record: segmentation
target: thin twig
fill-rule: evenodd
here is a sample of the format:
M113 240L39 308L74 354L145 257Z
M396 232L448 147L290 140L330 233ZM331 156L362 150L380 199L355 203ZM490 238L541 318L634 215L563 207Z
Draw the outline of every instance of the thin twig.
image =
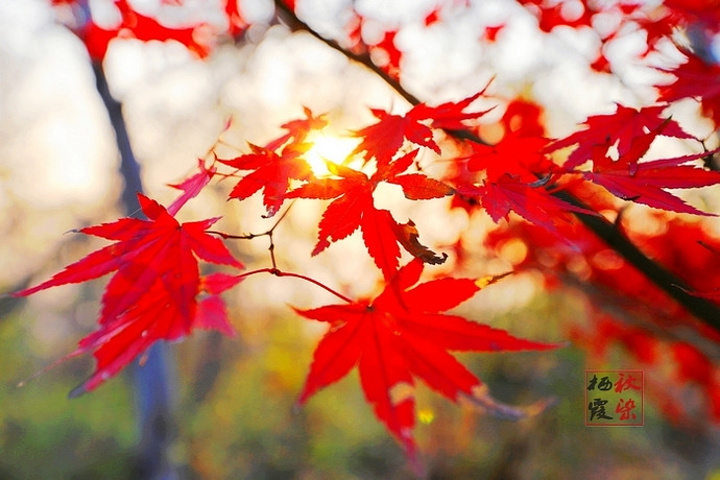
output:
M216 235L224 239L245 240L249 240L263 236L268 235L268 231L260 234L235 235L213 230L205 230L204 233Z
M294 204L294 201L280 216L273 226L268 230L264 232L256 234L255 233L239 235L230 234L214 230L205 230L205 233L217 235L224 239L250 240L256 238L264 236L271 236L274 231L280 223L287 215Z
M304 280L322 288L348 303L354 303L351 299L320 282L304 275L290 272L284 272L278 268L275 255L275 246L273 236L274 231L285 218L295 203L294 200L289 206L279 217L271 228L265 232L257 234L234 235L223 232L211 230L206 230L205 233L214 234L219 236L224 239L229 239L248 240L264 236L268 236L270 240L269 250L270 254L272 267L268 267L255 270L239 275L239 277L244 277L254 275L260 273L270 273L279 277L292 277Z
M240 274L237 276L243 278L263 273L269 273L278 277L290 277L297 278L315 285L323 289L342 300L348 303L354 303L353 300L319 281L305 275L291 272L286 272L273 267L265 267Z

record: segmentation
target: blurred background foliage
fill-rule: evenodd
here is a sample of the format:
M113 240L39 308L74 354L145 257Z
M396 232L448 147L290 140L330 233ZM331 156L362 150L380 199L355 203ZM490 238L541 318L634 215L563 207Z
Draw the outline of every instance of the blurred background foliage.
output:
M301 409L294 407L323 327L295 317L288 304L308 309L334 300L310 286L268 276L247 281L226 296L238 336L232 339L201 331L170 349L178 367L174 458L187 479L412 479L400 449L372 414L362 395L356 373L320 393ZM0 3L0 267L0 292L13 291L45 277L103 244L97 240L62 234L72 229L118 218L120 184L111 130L94 89L89 63L77 38L56 23L47 1L18 0ZM121 101L149 193L166 204L174 194L163 185L179 180L213 144L229 115L234 123L224 137L228 154L278 135L278 125L301 115L303 105L327 114L338 130L362 127L369 117L368 106L390 108L399 102L382 82L307 36L292 34L283 25L254 26L243 46L224 45L201 63L179 45L126 41L112 44L105 65L114 95ZM425 388L419 387L417 436L430 479L530 479L549 478L618 479L719 479L718 431L700 419L692 426L669 423L646 397L643 428L585 428L584 373L590 359L572 344L556 351L459 356L502 401L523 406L551 396L556 403L543 414L517 423L487 417L470 405L455 406ZM75 341L93 329L103 281L87 286L67 286L24 301L0 298L0 479L136 479L137 425L129 371L90 394L69 401L66 394L92 371L92 357L67 360L19 388L17 384L75 349ZM501 47L479 53L458 43L448 68L429 78L421 63L406 79L410 89L436 100L476 93L495 74L498 88L546 99L566 87L567 78L552 85L547 55L557 60L555 50L519 52L510 60ZM535 340L562 341L568 326L582 324L587 306L569 292L544 292L533 275L520 275L487 288L461 310L466 316ZM280 267L305 273L354 296L372 294L377 282L372 266L357 262L363 244L347 240L310 261L319 207L308 203L288 218L275 235ZM195 219L224 214L219 229L234 232L259 232L268 227L257 198L239 205L205 193L181 211L181 219ZM607 98L559 99L548 122L562 131ZM233 247L244 262L267 266L267 243L263 239ZM621 82L574 72L609 96L625 95ZM637 361L620 350L611 350L603 367L642 370ZM460 273L479 276L508 269L477 251L476 271ZM448 230L423 227L428 245L448 244ZM412 213L415 222L432 224L439 209L430 205ZM467 228L482 238L483 223L462 218L449 231ZM424 55L429 65L443 57L443 49ZM532 38L517 25L510 31Z
M208 479L410 479L401 450L376 420L364 400L356 374L323 391L300 410L293 407L310 363L314 343L295 316L287 314L264 319L264 329L230 340L218 334L201 332L171 349L179 367L174 458L187 478ZM666 422L646 398L644 427L585 427L584 385L585 353L571 346L557 351L462 356L462 361L485 381L498 399L515 404L527 404L552 396L557 402L543 414L517 423L485 416L471 405L454 405L425 388L418 390L418 440L431 479L486 478L535 478L642 479L709 478L716 461L717 436L708 432L690 431ZM68 401L67 390L84 379L91 368L90 358L70 360L18 389L17 382L58 357L57 352L41 352L23 309L17 309L0 323L3 352L0 395L0 479L136 479L134 456L137 429L127 373L89 395ZM540 293L526 306L482 320L532 338L551 339L562 322L573 322L581 313L570 299ZM613 365L634 369L633 362L620 351L613 353ZM73 313L60 311L60 317L71 318ZM244 318L241 309L232 318Z

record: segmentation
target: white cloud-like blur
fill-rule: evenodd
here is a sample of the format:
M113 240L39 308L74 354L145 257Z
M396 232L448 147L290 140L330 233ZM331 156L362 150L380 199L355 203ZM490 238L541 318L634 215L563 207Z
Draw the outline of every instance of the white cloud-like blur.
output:
M236 46L222 43L208 59L197 60L181 44L119 40L112 42L104 65L113 94L122 102L133 147L140 162L147 192L167 204L177 193L164 185L181 180L213 144L229 116L234 127L223 137L232 146L225 149L228 156L246 148L246 141L260 144L280 134L279 125L302 115L302 106L328 114L340 132L363 127L371 118L368 107L404 111L410 108L379 79L306 33L290 33L284 26L259 24L248 35L249 42ZM84 47L72 33L56 22L48 1L39 0L7 0L0 3L0 209L4 214L0 228L32 231L31 238L5 257L22 257L36 240L57 239L63 231L82 226L79 222L109 221L107 207L114 204L120 191L119 161L110 124L94 85L94 79ZM615 101L631 103L644 95L642 86L634 91L626 86L649 73L629 60L639 41L634 39L607 54L627 63L623 79L591 73L586 65L596 46L589 30L556 29L550 36L538 33L535 19L513 1L485 0L462 6L462 2L448 2L440 21L426 28L423 17L439 2L433 0L388 2L364 0L355 4L368 21L367 36L374 27L397 29L396 44L403 53L403 85L430 104L461 99L482 89L494 75L491 91L505 98L525 93L552 107L547 123L558 132L565 133L589 113L610 109ZM298 0L299 15L325 35L339 35L346 29L348 0ZM232 209L223 221L228 228L251 232L265 227L263 221L243 206L199 199L190 203L180 214L195 218L218 215L218 209ZM272 1L245 1L244 14L263 23L271 19ZM204 20L215 21L223 17L209 8L211 0L185 1L186 6ZM506 25L495 43L479 42L486 26ZM33 220L10 220L20 207L34 210ZM159 0L136 3L148 12L159 5ZM102 12L103 0L93 0L93 9ZM588 90L570 89L569 85L589 85ZM336 253L328 252L329 268ZM49 248L31 247L35 253Z

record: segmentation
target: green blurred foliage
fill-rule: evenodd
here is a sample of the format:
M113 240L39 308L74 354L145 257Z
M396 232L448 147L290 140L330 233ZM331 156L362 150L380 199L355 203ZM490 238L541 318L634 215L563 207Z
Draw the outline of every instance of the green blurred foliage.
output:
M269 328L244 334L241 323L256 321L237 311L239 334L234 340L204 331L172 347L180 367L174 458L187 479L412 479L401 450L374 417L359 387L356 373L314 396L302 409L294 405L310 363L317 338L305 329L302 320L290 314L262 320ZM655 478L660 479L702 478L713 474L712 438L665 423L646 399L645 427L587 428L584 424L584 353L571 346L554 351L460 356L461 360L485 381L499 400L524 406L554 396L556 404L540 415L516 423L488 417L464 402L456 406L421 385L417 392L418 425L416 433L429 479ZM32 358L32 333L19 308L0 323L0 341L3 346L0 398L0 479L135 479L135 446L138 442L131 391L124 376L113 379L91 394L70 401L65 394L91 370L90 359L71 359L17 389L16 383L28 374L28 364L48 364L52 359ZM556 340L563 321L576 321L580 312L571 298L542 293L529 305L484 320L530 338ZM629 357L619 351L613 355L616 368L634 368ZM666 441L679 435L693 446L687 450Z
M82 380L83 372L90 364L86 361L68 362L19 387L18 382L28 375L27 366L33 363L28 344L33 341L23 323L20 314L3 318L0 328L0 341L3 346L2 367L0 373L0 478L5 479L128 479L133 478L132 467L133 447L136 442L135 423L130 392L122 379L109 384L96 396L82 397L72 402L67 399L68 388Z

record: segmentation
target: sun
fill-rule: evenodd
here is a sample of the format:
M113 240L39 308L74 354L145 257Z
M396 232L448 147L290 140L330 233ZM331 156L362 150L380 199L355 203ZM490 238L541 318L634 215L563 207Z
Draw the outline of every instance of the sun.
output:
M345 137L324 132L313 132L306 140L311 146L309 150L305 152L304 157L317 177L323 177L331 175L326 162L331 162L340 165L347 165L351 155L359 143L359 139L345 136Z

